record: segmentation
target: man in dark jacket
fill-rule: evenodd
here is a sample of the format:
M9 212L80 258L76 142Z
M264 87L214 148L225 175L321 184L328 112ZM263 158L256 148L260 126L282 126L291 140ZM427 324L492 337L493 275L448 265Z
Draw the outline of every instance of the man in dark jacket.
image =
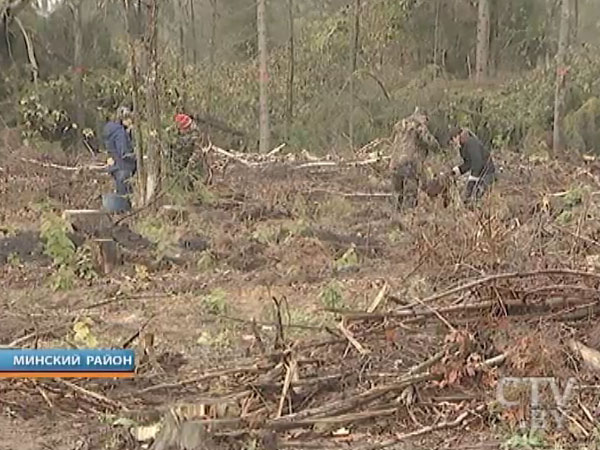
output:
M115 120L107 122L104 128L104 137L105 147L114 162L109 166L107 170L112 176L115 181L116 189L116 193L120 195L132 194L132 190L130 182L131 177L136 173L137 164L133 148L130 130L132 123L132 112L126 107L120 107L117 112Z
M465 204L469 204L474 196L476 201L480 199L486 191L494 182L496 178L496 172L494 163L492 158L490 152L474 134L467 129L457 128L451 134L452 143L459 148L463 163L454 167L451 172L456 176L462 175L469 172L469 175L464 195L464 200Z

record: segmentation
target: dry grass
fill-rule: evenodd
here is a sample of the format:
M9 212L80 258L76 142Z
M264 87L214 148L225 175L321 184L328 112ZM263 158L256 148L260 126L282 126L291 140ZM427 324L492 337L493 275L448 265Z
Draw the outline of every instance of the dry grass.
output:
M143 395L142 389L164 382L176 384L192 374L263 357L255 336L258 332L268 353L272 353L277 327L273 298L282 304L286 346L299 345L309 350L294 350L296 357L317 358L326 362L319 368L298 373L301 380L325 374L394 372L383 363L404 360L398 377L442 348L448 351L444 360L430 369L441 384L417 383L418 390L433 399L468 391L471 399L453 406L435 400L398 409L393 420L383 418L353 425L350 440L359 441L370 433L386 435L417 430L438 413L452 419L459 411L476 408L482 397L490 401L499 376L590 376L563 343L568 336L598 346L598 328L594 323L598 281L564 272L493 280L435 299L440 292L500 273L542 271L546 269L594 271L600 263L600 213L595 200L598 187L594 166L562 168L550 163L533 164L511 156L497 185L478 211L468 211L460 204L458 191L453 192L454 200L447 209L424 197L416 210L398 218L387 200L343 197L321 192L369 192L374 172L364 169L288 171L281 169L258 170L235 166L211 188L217 202L192 211L186 220L148 214L130 219L128 224L171 249L185 232L209 237L210 265L198 262L208 253L188 255L191 262L183 266L131 267L65 293L52 293L42 284L45 274L34 262L2 265L3 307L15 325L1 334L3 344L31 334L41 344L67 342L73 323L84 315L95 318L92 330L107 345L119 345L152 318L142 332L156 335L156 350L163 372L149 365L135 382L107 387L84 380L81 385L139 409L197 401L199 395L221 394L261 383L252 375L219 378L213 383L173 389L167 394ZM15 161L0 187L9 200L2 209L6 230L37 226L37 215L26 212L36 197L48 198L52 185L77 182L84 186L68 195L53 197L59 208L88 206L89 198L106 180L99 177L97 185L84 176L26 167ZM50 381L41 385L53 405L51 409L33 385L2 382L7 402L21 402L35 417L16 411L22 423L43 422L54 410L74 411L71 398ZM314 408L369 390L366 380L354 384L340 384L325 396L319 393L293 406L293 411ZM470 422L471 429L489 436L514 431L514 417L505 412L484 414ZM381 366L374 365L345 340L335 346L315 347L327 339L343 314L348 328L362 346L372 350ZM472 370L477 361L505 353L509 355L503 367L476 375ZM385 281L390 293L373 317L364 314ZM84 415L67 418L91 426L100 407L92 402ZM352 247L358 263L343 268L335 262ZM430 447L448 438L440 431L425 439ZM256 418L267 422L274 419L269 407ZM19 194L33 180L32 196ZM270 383L282 383L286 373L278 373ZM174 364L176 352L185 358L185 365ZM587 315L568 318L584 306ZM280 391L265 401L277 405ZM450 350L457 342L463 347L455 354ZM425 307L415 300L432 299ZM594 427L581 419L588 432ZM547 308L545 301L559 302Z

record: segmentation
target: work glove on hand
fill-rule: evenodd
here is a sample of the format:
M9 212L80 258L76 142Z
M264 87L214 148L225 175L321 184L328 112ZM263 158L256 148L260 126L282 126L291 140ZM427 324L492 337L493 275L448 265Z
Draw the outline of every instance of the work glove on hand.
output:
M107 160L107 165L110 166L114 165L114 161L112 157L109 157Z
M452 175L457 176L461 175L460 174L460 168L457 166L456 166L452 168Z

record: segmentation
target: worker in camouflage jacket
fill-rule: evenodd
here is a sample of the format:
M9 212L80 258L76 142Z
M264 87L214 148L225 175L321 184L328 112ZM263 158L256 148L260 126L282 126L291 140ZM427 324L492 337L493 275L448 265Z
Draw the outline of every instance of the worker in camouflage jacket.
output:
M458 176L469 173L463 199L466 205L472 204L473 200L478 201L496 180L496 169L490 152L477 137L470 130L463 128L456 128L451 133L451 141L459 150L463 163L452 168L452 175Z
M182 176L188 188L193 188L194 183L199 177L203 175L206 168L202 150L202 138L195 120L191 116L181 113L175 115L175 123L178 130L177 139L172 152L172 159L173 167L180 176Z
M397 206L399 210L416 207L419 188L425 185L426 181L424 164L431 151L436 151L440 149L440 145L428 128L428 117L416 109L413 114L397 123L394 128L390 168L392 176L392 187L397 196Z

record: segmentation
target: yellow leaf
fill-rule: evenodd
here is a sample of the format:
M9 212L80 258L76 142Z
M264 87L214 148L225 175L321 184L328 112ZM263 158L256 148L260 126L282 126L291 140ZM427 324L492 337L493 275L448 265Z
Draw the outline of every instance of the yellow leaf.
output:
M90 327L93 323L90 318L85 318L80 321L74 324L73 328L74 332L74 340L88 347L92 348L97 346L97 340L91 332Z

